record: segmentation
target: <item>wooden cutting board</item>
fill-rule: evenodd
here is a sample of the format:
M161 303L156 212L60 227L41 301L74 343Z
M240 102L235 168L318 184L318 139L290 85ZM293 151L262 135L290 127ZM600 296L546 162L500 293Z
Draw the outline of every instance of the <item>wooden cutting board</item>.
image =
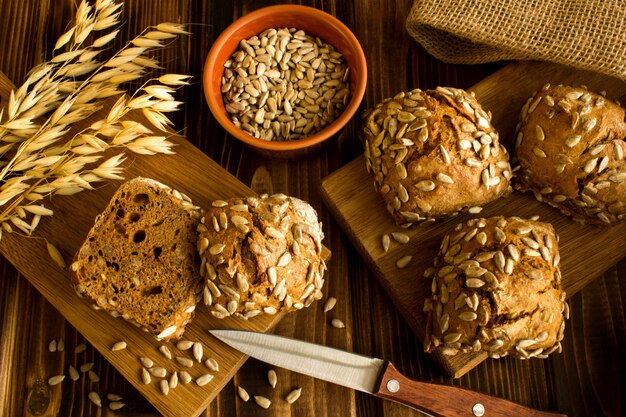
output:
M87 191L68 197L54 197L44 204L55 211L51 218L43 219L31 239L4 233L0 243L0 251L61 314L163 414L169 416L198 416L248 357L223 344L208 333L207 329L238 328L264 332L274 327L283 315L259 316L247 321L235 318L219 320L210 315L206 308L198 307L194 320L186 329L183 338L203 343L204 359L213 358L219 362L219 372L212 372L203 364L196 363L192 368L186 368L173 360L169 360L158 350L161 345L166 344L174 356L193 358L191 350L183 352L177 349L173 343L163 343L129 323L93 309L87 300L78 296L70 284L70 271L60 269L47 254L45 238L60 250L68 266L92 226L95 218L105 207L120 183L112 182L100 186L96 191ZM255 194L247 187L182 137L172 133L170 140L176 144L175 155L138 156L131 153L127 154L125 177L129 179L138 176L154 178L188 195L196 205L207 208L212 200ZM194 378L210 372L215 376L209 384L202 387L193 382L187 385L180 384L166 396L161 393L157 378L153 377L151 385L143 385L139 358L143 356L151 358L157 366L165 367L169 372L187 370ZM5 75L0 73L0 94L3 107L13 86ZM112 352L111 348L117 341L126 341L128 346L125 350ZM85 127L103 117L95 115L79 124ZM329 253L326 249L322 256L328 259ZM63 384L73 383L67 376ZM140 120L140 115L131 115L136 120ZM41 375L46 379L53 375ZM42 344L48 341L35 341Z
M424 341L426 317L422 310L424 299L430 295L430 281L423 278L423 271L431 265L444 234L452 230L454 225L474 216L465 215L428 225L418 226L405 230L395 226L385 208L382 198L374 191L373 180L366 171L364 157L361 156L324 179L321 188L324 201L419 338ZM531 194L516 192L508 198L498 200L486 206L479 216L486 217L501 215L528 217L539 215L541 220L552 223L560 236L561 266L565 291L571 296L626 255L626 223L609 228L579 225L549 206L537 202ZM492 112L494 126L498 129L502 143L511 151L519 110L529 97L546 83L557 84L586 85L592 91L606 91L608 97L626 102L626 83L620 80L547 63L525 62L511 64L471 88L485 109ZM436 359L447 374L456 377L461 376L486 359L486 353L475 353L448 357L437 355ZM385 254L380 243L383 234L402 230L411 236L408 244L401 245L393 241L389 251ZM396 261L407 254L414 257L405 269L397 269Z

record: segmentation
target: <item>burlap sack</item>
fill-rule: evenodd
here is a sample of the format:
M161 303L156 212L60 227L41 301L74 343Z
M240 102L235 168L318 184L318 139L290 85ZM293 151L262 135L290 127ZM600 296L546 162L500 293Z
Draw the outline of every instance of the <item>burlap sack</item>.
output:
M406 24L408 32L432 55L446 62L468 64L482 63L503 60L545 60L599 72L626 80L626 0L415 0Z

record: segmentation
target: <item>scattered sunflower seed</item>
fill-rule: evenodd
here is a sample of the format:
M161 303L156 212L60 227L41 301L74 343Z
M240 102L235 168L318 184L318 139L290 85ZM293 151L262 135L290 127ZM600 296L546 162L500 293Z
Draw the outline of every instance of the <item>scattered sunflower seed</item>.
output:
M108 395L107 393L107 399L110 401L120 401L124 398L121 396L113 393L109 393Z
M345 328L345 324L340 319L334 318L331 321L331 325L336 328L340 329Z
M120 401L114 401L109 403L109 409L114 411L117 410L118 410L125 406L126 405L122 402Z
M73 381L77 381L80 377L79 373L73 365L69 365L68 370L69 375L71 380Z
M194 344L192 341L186 340L181 340L176 345L178 349L182 350L186 350L190 349L193 345Z
M250 397L248 393L243 387L239 386L238 385L237 390L238 394L241 399L245 402L247 402L248 401Z
M211 374L204 374L196 379L196 384L200 386L203 386L207 384L213 379L213 375Z
M155 367L151 368L147 371L154 376L160 378L165 378L167 374L167 372L165 368L161 367Z
M169 349L166 345L161 345L159 348L159 350L166 358L170 360L172 359L172 355L170 350Z
M65 347L64 343L64 339L62 338L60 338L57 343L57 351L62 352L64 351L64 347Z
M325 302L323 310L325 312L327 312L331 310L335 307L337 301L335 297L329 297L327 301Z
M159 381L160 391L161 389L162 394L167 396L169 393L169 384L167 380L163 379Z
M390 244L390 237L388 234L384 234L382 237L382 243L383 251L386 252L389 250Z
M203 352L203 348L201 343L199 342L194 342L193 347L193 355L197 362L202 362Z
M205 364L210 370L214 372L218 372L219 370L219 365L217 361L213 358L210 358L206 360Z
M121 350L126 349L127 345L128 344L124 341L119 341L114 344L111 349L113 351L117 351Z
M142 368L142 380L144 384L150 384L151 382L151 376L147 369L146 368Z
M302 388L299 388L292 390L285 398L288 403L291 404L298 400L301 395Z
M65 375L60 374L62 375L57 375L53 376L48 379L48 385L53 386L54 386L60 383L65 379Z
M84 364L80 366L80 370L82 373L86 373L87 372L93 368L94 364L93 362L87 362L89 363L84 363Z
M92 370L89 370L88 373L89 378L91 382L98 382L100 379L98 375Z
M94 391L93 391L88 394L88 397L92 403L99 407L102 407L102 404L101 399L98 393Z
M193 360L192 360L188 358L177 356L176 359L177 362L182 365L186 367L193 367Z
M173 389L177 387L178 383L178 374L175 370L170 377L168 383L170 389Z
M397 242L403 244L405 244L409 242L410 238L407 234L400 232L395 232L391 234L394 239Z
M57 350L57 342L54 338L49 344L48 347L49 352L56 352Z
M267 409L271 406L271 402L268 398L261 396L254 396L255 402L261 407L265 409Z
M144 357L140 357L140 361L144 367L148 369L151 368L154 364L154 363L150 358Z
M80 353L85 352L87 347L86 344L82 343L82 344L77 345L74 350L75 355L76 354Z
M412 259L412 256L408 255L402 257L396 261L396 266L400 269L404 268L409 264Z
M277 375L274 369L270 369L267 374L268 381L272 388L275 388L277 383Z
M180 371L180 373L179 378L182 383L186 385L192 381L192 377L191 376L188 372L184 371Z

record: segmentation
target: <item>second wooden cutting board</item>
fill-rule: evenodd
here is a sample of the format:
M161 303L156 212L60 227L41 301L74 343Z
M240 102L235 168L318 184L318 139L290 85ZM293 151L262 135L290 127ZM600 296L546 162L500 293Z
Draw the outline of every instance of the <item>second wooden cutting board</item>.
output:
M322 195L329 208L419 338L424 341L426 317L422 311L424 300L430 296L430 281L423 278L423 271L431 265L442 239L456 224L474 216L468 214L426 225L417 226L407 230L396 226L387 212L380 196L374 191L373 180L366 171L364 157L360 157L323 179ZM626 255L626 223L609 228L579 225L557 211L536 201L532 195L515 192L508 198L498 200L486 206L479 216L486 217L501 215L527 218L536 215L542 220L553 224L560 236L561 267L564 287L569 297ZM471 88L485 109L492 112L494 125L500 133L501 142L510 150L520 109L529 96L546 83L588 86L591 91L606 91L608 97L622 101L626 95L626 83L619 80L548 63L526 62L511 64ZM437 355L437 359L445 372L454 377L460 377L487 358L486 353L473 353L448 357ZM393 242L389 251L384 253L381 243L381 235L401 230L410 236L410 242L404 245ZM399 269L395 262L407 254L413 257L407 268Z

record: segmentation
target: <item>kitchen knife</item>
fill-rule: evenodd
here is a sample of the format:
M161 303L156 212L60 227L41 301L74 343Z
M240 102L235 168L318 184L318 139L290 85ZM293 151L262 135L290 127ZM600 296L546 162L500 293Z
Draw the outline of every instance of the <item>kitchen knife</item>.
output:
M404 376L388 361L364 356L336 349L284 337L248 331L232 330L209 330L210 333L228 345L245 354L267 363L357 390L372 394L378 397L398 402L436 417L490 417L495 416L548 417L565 416L562 414L539 411L499 398L453 386L415 381Z

